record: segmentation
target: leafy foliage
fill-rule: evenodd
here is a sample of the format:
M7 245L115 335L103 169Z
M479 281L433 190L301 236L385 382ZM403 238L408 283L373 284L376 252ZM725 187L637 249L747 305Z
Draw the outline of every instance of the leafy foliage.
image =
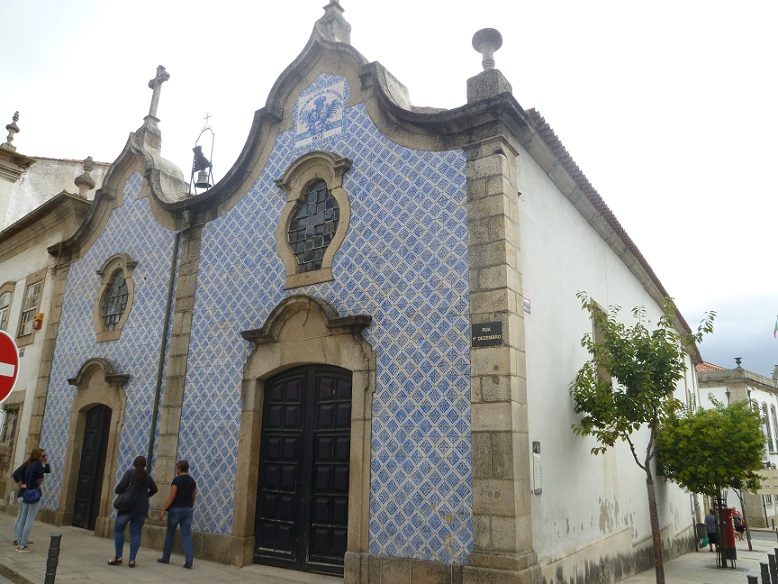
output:
M581 343L592 357L580 370L570 388L576 412L582 415L581 422L572 426L577 435L593 435L600 445L592 449L593 454L603 453L619 440L629 442L636 461L642 469L653 456L653 432L665 417L681 408L683 404L673 396L678 381L683 378L685 367L685 356L704 333L711 331L715 313L707 313L696 334L680 333L674 326L675 307L671 299L665 299L662 314L654 330L650 330L645 307L635 307L631 312L636 322L631 326L619 321L620 306L612 306L605 313L585 292L578 292L584 309L589 312L598 335L587 333ZM653 431L647 460L639 461L629 436L645 424Z
M764 436L759 412L752 408L748 400L742 400L726 406L714 400L714 409L685 410L679 415L673 414L662 424L657 435L657 458L664 476L691 491L716 496L725 488L743 489L754 492L761 487L757 471L762 468L765 454Z

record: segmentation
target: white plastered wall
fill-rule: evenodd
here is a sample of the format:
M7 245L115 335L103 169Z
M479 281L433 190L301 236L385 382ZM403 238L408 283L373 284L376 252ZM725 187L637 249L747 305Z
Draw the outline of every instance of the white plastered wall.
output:
M589 355L579 344L583 335L592 330L591 321L575 294L583 290L604 307L613 304L622 306L622 316L631 323L631 308L645 305L654 324L661 311L638 280L525 151L519 155L519 206L523 287L531 308L525 315L530 441L541 442L542 494L532 495L533 541L546 577L553 577L561 566L564 572L588 562L599 563L603 558L622 559L633 553L633 547L651 542L645 475L636 464L625 443L620 443L605 455L591 455L594 439L575 436L570 426L577 421L568 387ZM671 538L693 526L689 495L659 479L656 486L661 528ZM635 438L644 453L645 432ZM679 385L678 398L684 398L684 381Z
M47 233L47 240L0 263L0 284L7 282L16 282L9 314L9 320L6 332L16 340L17 336L27 277L43 268L47 270L42 289L38 311L44 313L43 328L34 332L34 342L23 347L24 352L19 361L19 369L17 381L13 391L14 395L24 392L24 400L21 411L14 455L11 467L15 468L22 463L29 449L26 443L27 431L32 413L34 396L39 370L46 326L50 315L51 294L53 281L50 269L51 257L47 251L47 246L62 240L62 233L58 230L53 230Z

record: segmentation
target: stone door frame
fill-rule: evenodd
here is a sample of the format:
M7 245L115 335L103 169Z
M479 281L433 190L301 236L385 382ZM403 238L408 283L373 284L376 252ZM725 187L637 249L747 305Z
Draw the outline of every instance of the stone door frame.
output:
M129 380L129 375L117 373L115 368L107 359L95 358L85 361L75 378L68 379L68 383L75 386L78 390L72 404L65 460L62 471L62 485L55 520L56 525L68 524L72 522L76 490L87 415L88 410L97 405L104 405L112 410L109 432L106 449L106 459L97 518L95 524L95 534L104 537L109 537L111 533L111 520L114 480L117 469L120 437L126 406L127 397L124 387Z
M243 332L242 337L254 343L255 347L245 364L242 389L242 409L234 505L233 536L242 540L242 554L233 563L244 565L253 563L255 518L265 380L285 370L304 365L331 365L350 371L352 375L352 416L351 429L347 551L344 560L344 579L346 583L360 581L359 576L366 564L363 560L368 551L372 409L372 397L375 390L376 355L360 332L371 323L371 316L359 315L342 317L328 302L305 295L295 295L286 298L271 312L262 328Z

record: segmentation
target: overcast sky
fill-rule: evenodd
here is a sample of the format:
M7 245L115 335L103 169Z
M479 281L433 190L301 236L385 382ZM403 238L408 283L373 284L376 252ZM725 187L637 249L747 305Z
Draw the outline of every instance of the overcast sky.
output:
M693 0L654 1L546 0L530 2L499 0L395 0L388 2L341 0L352 29L351 43L370 60L378 60L409 88L413 104L449 108L465 103L466 79L481 71L480 56L471 48L472 33L483 27L499 28L505 40L495 59L522 106L539 110L646 257L692 327L707 309L719 312L714 333L699 346L704 359L729 369L740 356L746 369L769 376L778 360L778 340L772 337L778 311L778 274L773 257L778 200L774 169L778 160L778 92L776 88L778 2L774 0L729 2ZM163 86L158 114L163 135L163 155L189 174L193 147L208 112L216 135L214 169L217 179L227 171L243 147L255 110L263 106L274 81L303 48L326 0L259 2L181 0L117 2L90 0L0 0L3 56L0 60L0 132L18 109L20 132L13 143L21 154L112 162L148 112L151 90L146 86L161 63L172 76Z

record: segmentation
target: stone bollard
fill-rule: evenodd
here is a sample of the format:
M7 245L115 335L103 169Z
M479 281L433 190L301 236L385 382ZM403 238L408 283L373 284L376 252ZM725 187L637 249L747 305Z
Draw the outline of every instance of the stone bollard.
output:
M769 567L767 563L760 562L761 576L761 584L771 584L770 580Z
M54 584L55 582L58 560L60 552L61 534L52 534L48 554L44 584Z

